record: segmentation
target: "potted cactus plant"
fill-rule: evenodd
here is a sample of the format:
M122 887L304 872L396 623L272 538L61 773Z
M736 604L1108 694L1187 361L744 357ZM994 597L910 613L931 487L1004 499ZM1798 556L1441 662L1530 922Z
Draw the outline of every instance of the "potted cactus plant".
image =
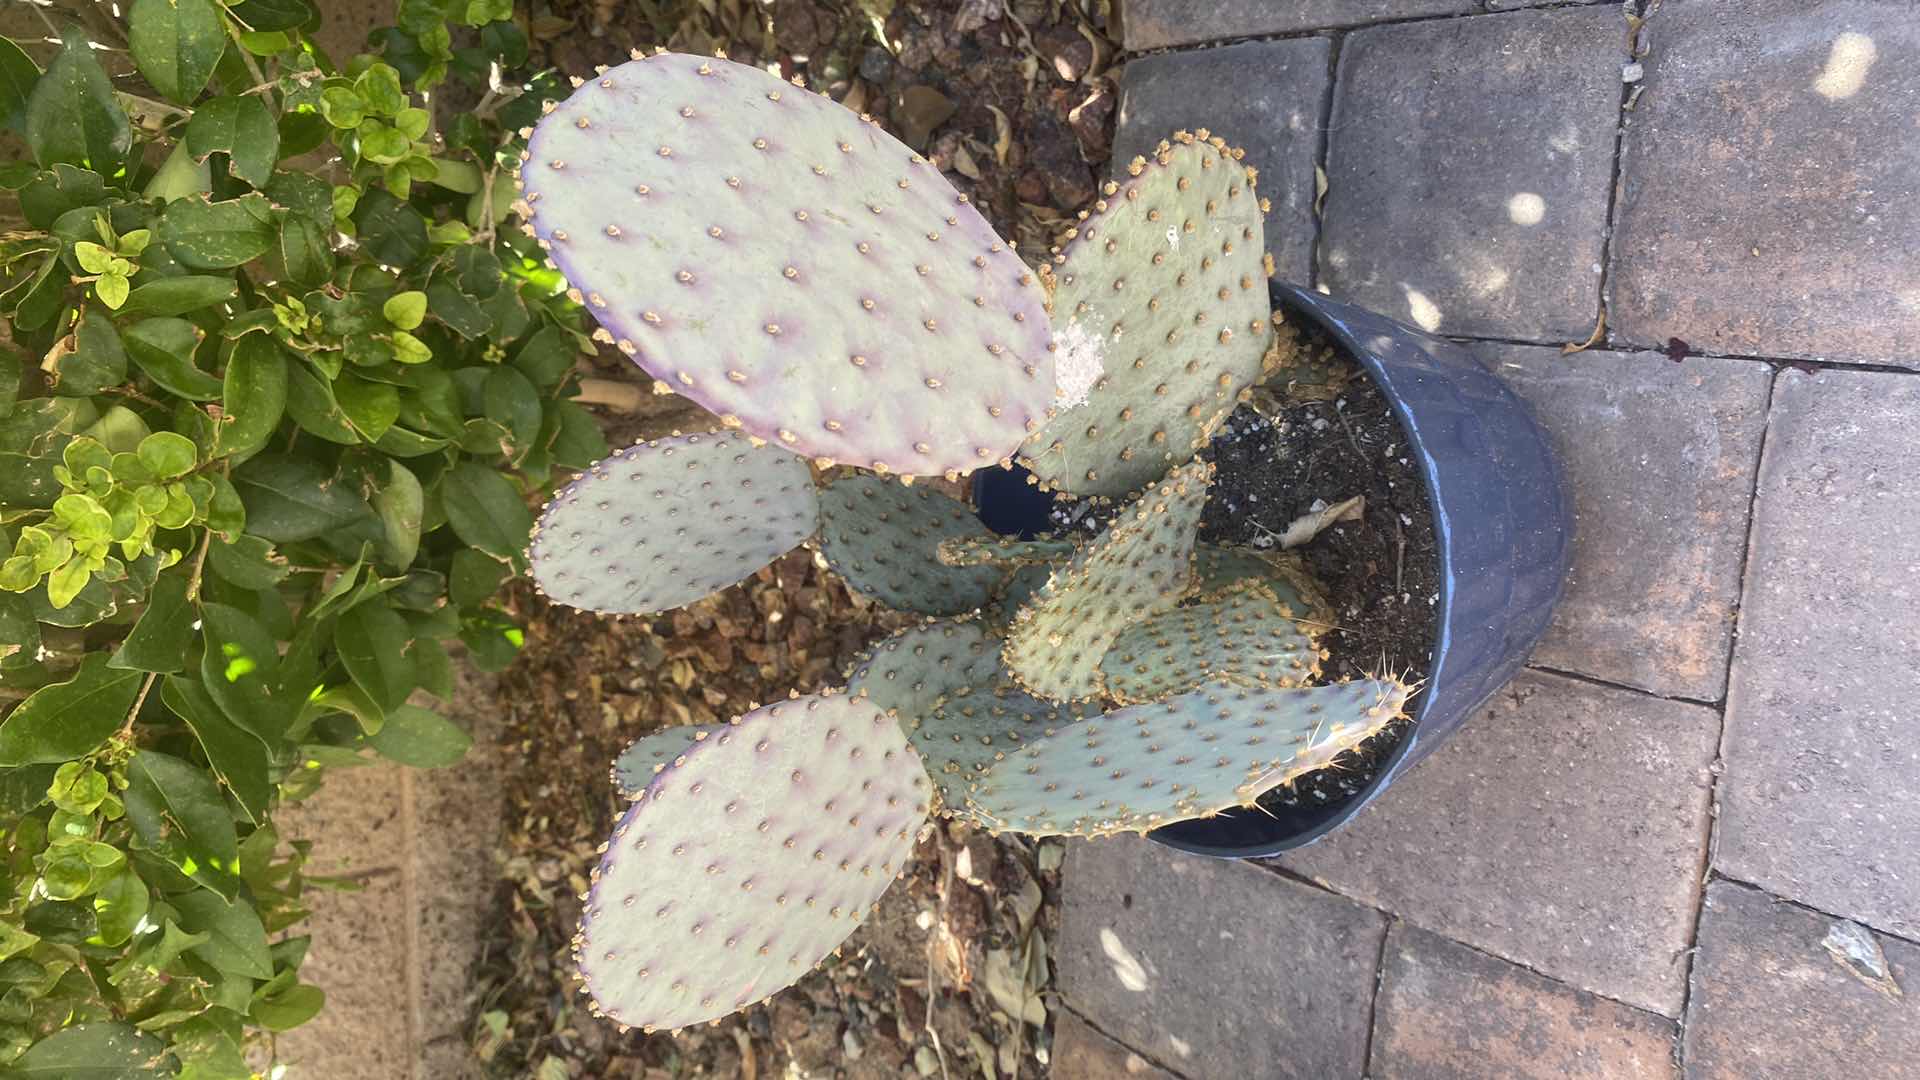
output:
M880 643L851 667L845 686L771 703L724 724L672 728L641 739L614 766L614 785L631 800L594 877L575 951L598 1009L624 1024L667 1030L718 1017L783 989L839 946L903 868L929 815L959 816L993 831L1092 836L1214 821L1326 763L1399 717L1416 688L1390 676L1319 683L1327 601L1295 563L1196 542L1213 467L1194 455L1253 383L1278 365L1256 177L1221 138L1182 132L1111 184L1037 273L928 162L863 118L761 70L711 58L660 53L600 72L532 129L518 178L521 214L610 341L659 381L715 413L719 428L633 445L592 466L547 506L528 551L536 581L552 599L598 612L648 614L695 602L806 542L859 593L924 619ZM1105 528L1086 540L1000 538L939 482L1019 459L1040 485L1113 501Z

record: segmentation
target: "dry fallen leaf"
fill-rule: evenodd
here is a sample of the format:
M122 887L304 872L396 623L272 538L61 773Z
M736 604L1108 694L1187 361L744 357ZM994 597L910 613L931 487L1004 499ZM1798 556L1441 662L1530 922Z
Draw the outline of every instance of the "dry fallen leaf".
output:
M1606 325L1606 311L1604 307L1600 310L1596 324L1588 339L1580 343L1567 343L1562 346L1562 355L1567 355L1590 349L1599 343L1605 331Z
M1289 524L1280 539L1280 547L1289 549L1300 546L1310 541L1330 526L1343 521L1359 521L1364 513L1364 497L1357 495L1340 502L1302 515Z

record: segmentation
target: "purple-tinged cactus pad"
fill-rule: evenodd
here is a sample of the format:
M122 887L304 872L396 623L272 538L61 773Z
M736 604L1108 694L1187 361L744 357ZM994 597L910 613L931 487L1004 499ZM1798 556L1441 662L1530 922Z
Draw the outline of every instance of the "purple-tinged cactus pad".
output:
M1022 449L1022 461L1047 485L1081 495L1119 495L1150 483L1203 447L1214 426L1235 407L1241 392L1261 376L1272 337L1261 206L1248 168L1223 140L1180 132L1148 158L1131 163L1128 177L1106 185L1098 202L1049 269L1056 366L1061 387L1057 413Z
M1125 705L1157 701L1208 682L1274 688L1304 685L1319 674L1321 655L1311 635L1290 619L1274 591L1260 579L1245 579L1187 606L1160 613L1125 629L1100 663L1108 694Z
M1286 616L1311 631L1332 626L1333 612L1321 588L1298 555L1288 553L1262 553L1247 549L1200 544L1193 551L1197 592L1208 593L1230 587L1243 580L1255 580L1267 586L1285 609Z
M670 437L625 448L598 463L551 499L537 526L528 552L533 575L546 594L563 603L603 613L649 614L680 607L736 583L802 542L814 531L818 518L815 488L804 460L771 446L755 446L737 433L711 433Z
M836 949L865 917L908 860L929 808L929 779L896 723L868 701L841 693L784 700L747 714L655 775L621 821L593 878L575 954L598 1009L621 1023L650 1029L676 1028L720 1017L788 986Z
M1122 831L1142 831L1252 803L1264 792L1324 766L1397 717L1411 689L1399 682L1369 680L1324 686L1272 689L1210 683L1162 702L1130 706L1065 728L1025 747L995 764L973 788L968 812L994 830L1009 829L1035 835L1097 836Z
M630 745L613 763L611 777L618 794L629 799L645 788L655 775L691 751L693 747L727 729L727 724L704 724L669 727L642 737Z
M885 478L856 474L839 478L820 491L820 553L851 589L895 609L931 615L959 615L984 605L1003 574L992 566L951 567L937 558L940 543L958 537L988 538L992 535L967 505L923 485L910 486Z
M1192 577L1192 552L1214 467L1209 462L1196 459L1148 489L1115 517L1105 532L1080 551L1066 567L1055 571L1045 587L1021 610L1010 627L1003 659L1016 681L1029 692L1052 700L1078 700L1104 692L1100 663L1114 641L1128 625L1175 606L1188 592Z
M990 765L1035 739L1042 738L1072 723L1101 713L1095 702L1060 704L1043 701L1022 691L1001 675L946 695L909 726L911 742L920 753L941 794L943 811L950 815L964 812L969 790Z
M1007 457L1043 422L1055 390L1049 331L1040 284L969 202L912 149L832 101L752 67L712 58L667 53L621 65L586 83L534 130L520 174L532 228L614 342L658 379L746 431L809 457L914 475L966 472Z
M872 650L853 662L853 669L847 678L847 693L862 695L900 722L901 729L910 731L940 698L960 688L990 683L1000 671L1000 643L977 622L962 622L952 619L929 619L918 626L910 626L875 645Z

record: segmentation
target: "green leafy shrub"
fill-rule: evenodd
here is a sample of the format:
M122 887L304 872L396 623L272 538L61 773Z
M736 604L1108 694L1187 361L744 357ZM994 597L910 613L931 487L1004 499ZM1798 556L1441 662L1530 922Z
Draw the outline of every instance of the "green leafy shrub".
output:
M510 661L520 633L491 597L523 564L528 498L559 467L582 467L607 453L594 422L572 401L574 358L589 346L578 311L532 241L504 223L519 146L510 133L538 117L544 84L502 86L496 73L525 62L525 43L502 0L407 0L370 53L336 64L312 43L319 16L310 0L133 0L121 21L66 28L60 44L0 42L0 117L29 155L0 167L0 409L0 807L6 888L0 898L0 1062L40 1075L247 1077L247 1040L306 1022L323 1004L320 990L297 979L307 939L283 934L303 919L304 845L274 829L275 805L311 793L324 771L381 757L428 768L459 759L469 736L420 701L453 694L447 643L458 638L482 668ZM464 92L477 103L435 127L428 89Z

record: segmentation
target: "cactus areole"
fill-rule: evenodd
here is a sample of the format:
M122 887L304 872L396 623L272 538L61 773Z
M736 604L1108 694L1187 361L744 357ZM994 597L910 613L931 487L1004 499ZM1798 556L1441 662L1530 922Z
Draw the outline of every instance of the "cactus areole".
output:
M610 340L660 382L713 410L726 430L638 444L595 465L548 506L529 553L534 578L553 599L599 611L648 614L700 602L803 542L864 601L929 617L880 642L848 670L844 685L756 709L727 723L668 729L640 738L614 767L616 790L631 801L594 874L576 952L596 1007L627 1025L674 1030L765 999L833 953L904 867L931 812L990 828L1090 837L1233 817L1266 792L1326 765L1399 717L1415 688L1388 676L1326 684L1320 664L1331 599L1293 564L1196 543L1214 466L1194 455L1251 384L1279 363L1265 287L1263 212L1241 152L1205 132L1177 133L1108 187L1046 269L1051 294L935 168L861 116L750 66L664 53L602 72L541 120L522 163L520 211ZM1069 537L1000 540L958 498L909 481L934 473L953 478L1019 454L1034 464L1039 486L1125 502L1104 528Z

